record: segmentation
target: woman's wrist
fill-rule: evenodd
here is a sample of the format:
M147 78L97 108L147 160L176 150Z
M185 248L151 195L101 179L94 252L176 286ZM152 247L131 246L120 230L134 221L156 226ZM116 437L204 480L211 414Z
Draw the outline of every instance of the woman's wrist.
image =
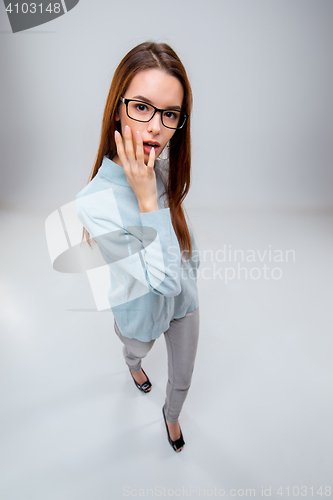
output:
M150 202L138 202L140 212L143 213L155 211L159 210L158 203L157 205L157 200Z

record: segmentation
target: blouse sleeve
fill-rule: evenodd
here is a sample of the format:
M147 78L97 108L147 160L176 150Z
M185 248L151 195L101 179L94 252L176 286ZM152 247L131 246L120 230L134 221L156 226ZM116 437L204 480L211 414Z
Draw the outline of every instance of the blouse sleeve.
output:
M180 274L181 270L181 256L179 244L171 220L170 208L160 209L152 212L140 213L140 225L134 226L124 226L118 208L112 187L94 193L76 197L76 205L77 215L80 221L97 243L106 263L119 266L123 271L138 280L154 293L168 297L172 297L180 294L181 290Z

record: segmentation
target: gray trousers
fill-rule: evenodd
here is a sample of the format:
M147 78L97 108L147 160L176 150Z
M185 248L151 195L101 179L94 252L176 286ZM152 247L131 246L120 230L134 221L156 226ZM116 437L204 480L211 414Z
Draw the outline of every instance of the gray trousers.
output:
M164 408L166 419L171 423L176 423L189 390L191 382L197 348L199 331L199 307L197 309L188 313L182 318L172 320L168 329L164 334L167 349L168 365L168 380L166 388L166 398ZM128 367L135 372L139 372L141 368L141 359L145 357L152 347L155 341L143 342L136 339L131 339L122 335L115 320L114 323L115 332L123 343L123 354Z

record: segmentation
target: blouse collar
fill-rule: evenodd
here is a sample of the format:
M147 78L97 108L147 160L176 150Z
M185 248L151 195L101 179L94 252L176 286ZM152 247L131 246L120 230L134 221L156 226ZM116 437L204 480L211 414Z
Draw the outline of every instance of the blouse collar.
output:
M109 181L122 186L130 187L123 167L117 164L106 156L104 156L101 166L99 167L98 174L103 177ZM156 168L158 164L158 160L156 160L154 167L155 173L158 173Z
M98 174L110 181L123 186L130 187L128 183L124 168L108 158L108 157L104 156L101 166L99 167Z

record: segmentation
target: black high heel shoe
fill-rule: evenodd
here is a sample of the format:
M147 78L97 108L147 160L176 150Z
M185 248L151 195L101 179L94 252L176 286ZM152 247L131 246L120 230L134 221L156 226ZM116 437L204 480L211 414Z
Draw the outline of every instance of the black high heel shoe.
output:
M137 383L133 376L130 368L129 367L130 373L137 388L141 391L145 393L147 393L151 391L149 390L152 386L152 385L148 377L142 368L141 367L142 371L147 378L147 380L142 384L141 385Z
M162 407L162 411L166 427L168 438L168 440L171 446L175 451L179 453L181 450L178 449L182 447L185 445L185 441L184 441L181 429L180 430L180 438L176 439L178 440L172 441L172 440L170 436L169 431L167 424L165 415L164 410L164 406Z

